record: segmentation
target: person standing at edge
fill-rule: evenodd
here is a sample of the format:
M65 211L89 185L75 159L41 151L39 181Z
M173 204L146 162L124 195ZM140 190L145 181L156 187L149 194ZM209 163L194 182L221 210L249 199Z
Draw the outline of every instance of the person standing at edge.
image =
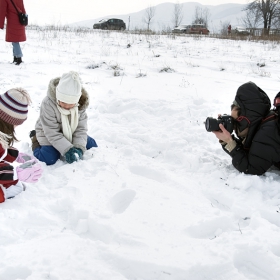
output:
M231 24L229 24L228 27L228 35L231 35Z
M23 62L22 60L23 54L20 46L20 42L26 41L25 26L20 24L18 14L14 6L10 0L0 0L0 29L4 29L4 23L6 17L6 42L11 42L13 46L13 53L14 57L13 62L15 65L19 65ZM26 13L24 5L23 0L12 0L16 6L19 12Z

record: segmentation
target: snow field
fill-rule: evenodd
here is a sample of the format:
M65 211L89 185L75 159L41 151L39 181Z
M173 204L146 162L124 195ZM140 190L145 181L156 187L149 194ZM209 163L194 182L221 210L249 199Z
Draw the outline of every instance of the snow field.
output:
M59 161L53 166L44 166L44 175L36 185L28 185L26 191L0 205L1 230L0 235L0 279L10 280L23 279L29 280L48 279L57 280L80 279L180 280L225 279L243 280L248 279L280 279L280 241L279 237L280 217L280 202L279 171L272 168L262 177L239 174L232 166L230 158L222 150L213 134L206 131L203 123L208 116L217 117L218 113L228 113L238 87L248 81L252 81L265 90L272 100L279 90L279 45L272 43L221 40L204 37L147 36L113 32L80 33L60 31L27 30L28 41L23 44L24 62L19 68L9 63L12 58L12 46L1 39L0 44L1 67L0 71L2 92L16 86L24 87L31 94L33 103L30 108L28 120L16 130L21 142L16 145L22 152L32 153L28 135L39 115L40 102L46 94L49 80L71 70L78 71L91 98L88 114L88 134L97 140L99 147L86 152L83 160L70 165ZM265 63L265 67L257 67L260 62Z

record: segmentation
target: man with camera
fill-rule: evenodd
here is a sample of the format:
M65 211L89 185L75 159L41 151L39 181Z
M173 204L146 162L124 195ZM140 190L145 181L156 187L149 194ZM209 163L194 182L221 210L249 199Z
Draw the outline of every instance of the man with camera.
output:
M264 91L251 82L248 82L239 87L236 94L235 99L231 107L231 116L223 115L217 119L207 118L205 123L207 131L212 131L216 136L221 144L223 149L232 157L232 164L237 170L246 174L259 175L263 174L273 165L280 167L280 128L276 111L270 110L271 104L269 98ZM280 101L280 95L277 99L278 94L274 101L274 106L278 105L277 101ZM234 129L235 135L231 134Z

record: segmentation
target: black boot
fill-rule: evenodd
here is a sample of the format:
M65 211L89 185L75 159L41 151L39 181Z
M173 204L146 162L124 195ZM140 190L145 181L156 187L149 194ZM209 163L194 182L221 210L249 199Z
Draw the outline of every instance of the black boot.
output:
M18 57L17 59L16 57L16 61L15 65L19 65L23 62L21 58L22 57Z
M31 132L30 130L29 137L31 138L36 135L36 130L32 130Z
M17 59L15 55L12 63L13 63L13 64L17 62Z
M32 130L29 135L30 139L31 137L32 145L32 150L33 152L36 148L41 147L36 137L36 131L34 130Z

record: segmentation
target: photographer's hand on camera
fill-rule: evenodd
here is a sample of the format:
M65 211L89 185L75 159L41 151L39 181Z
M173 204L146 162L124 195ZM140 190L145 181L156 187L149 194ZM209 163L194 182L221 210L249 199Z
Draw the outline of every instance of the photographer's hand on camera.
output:
M219 126L220 130L218 131L212 131L216 136L219 140L227 144L232 141L233 141L231 134L227 131L223 125L224 124L219 124Z
M213 131L213 132L217 138L218 138L220 143L222 144L224 149L228 152L231 152L236 146L236 142L232 137L232 136L225 128L222 124L219 124L220 131Z

